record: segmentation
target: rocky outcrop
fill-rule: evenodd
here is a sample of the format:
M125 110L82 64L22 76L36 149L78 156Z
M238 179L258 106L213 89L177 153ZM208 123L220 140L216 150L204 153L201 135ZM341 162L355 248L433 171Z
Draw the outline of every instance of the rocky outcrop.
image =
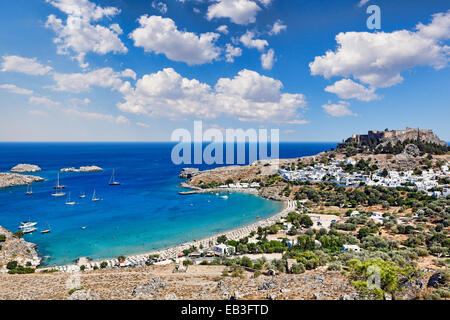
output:
M132 294L135 296L140 296L151 297L154 293L158 293L159 292L166 288L166 281L159 277L156 277L151 280L145 284L141 284L136 286L134 289Z
M59 170L62 172L97 172L102 171L104 170L100 167L98 166L82 166L78 169L74 167L67 168L63 168Z
M190 179L199 174L199 169L195 168L183 168L179 176L179 178L184 179Z
M39 166L30 164L19 164L15 166L9 171L18 173L33 172L37 172L41 171L41 168Z
M37 176L27 175L23 175L15 173L0 173L0 188L12 187L17 186L21 186L30 184L34 182L44 181L46 180L42 178Z
M27 264L32 267L40 266L41 259L35 249L36 245L32 243L28 242L21 238L17 238L9 231L0 226L0 234L5 235L5 241L0 243L2 247L0 251L0 271L6 271L6 264L11 261L17 261L18 264L22 266L27 266Z

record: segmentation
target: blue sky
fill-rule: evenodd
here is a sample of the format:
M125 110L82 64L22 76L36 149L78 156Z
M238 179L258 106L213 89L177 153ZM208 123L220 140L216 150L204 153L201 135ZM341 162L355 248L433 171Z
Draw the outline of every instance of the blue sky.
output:
M86 0L17 0L4 2L0 11L0 141L169 141L173 130L179 128L193 129L193 120L203 120L204 128L280 128L281 141L338 141L354 133L365 132L370 129L401 129L407 126L433 129L445 140L450 141L449 115L450 87L449 55L450 14L448 1L370 1L346 0L340 1L236 0L168 0L164 1ZM381 10L381 31L369 30L366 25L368 5L377 4Z

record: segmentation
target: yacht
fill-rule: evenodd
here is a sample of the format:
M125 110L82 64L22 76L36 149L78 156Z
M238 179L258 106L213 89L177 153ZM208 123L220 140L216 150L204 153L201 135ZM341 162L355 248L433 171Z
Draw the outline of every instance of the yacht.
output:
M79 199L80 198L81 199L86 198L86 194L84 192L80 193Z
M92 201L95 202L102 200L96 196L96 193L94 188L93 196L92 197Z
M30 195L33 194L32 188L31 184L28 184L27 187L26 195Z
M65 194L67 194L60 189L65 188L65 186L61 186L59 183L59 174L58 172L57 181L57 185L53 188L56 189L55 193L52 193L52 196L55 197L61 197L65 195Z
M77 204L75 202L70 200L70 193L69 191L67 199L65 204L68 205L73 205Z
M20 226L19 225L19 229L24 229L34 227L37 223L38 222L34 222L28 221L30 222L22 222Z
M49 225L47 222L47 229L41 231L42 234L46 234L51 232L51 230Z
M120 183L116 181L115 180L115 169L113 169L112 175L110 179L109 184L111 186L115 186L120 185Z
M37 230L37 228L33 227L29 227L27 228L23 228L22 231L24 234L31 233Z

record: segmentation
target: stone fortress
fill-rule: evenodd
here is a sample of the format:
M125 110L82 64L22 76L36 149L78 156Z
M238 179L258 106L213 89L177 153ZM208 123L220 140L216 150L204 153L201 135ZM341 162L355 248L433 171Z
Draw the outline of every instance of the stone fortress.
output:
M425 142L446 146L448 144L439 138L432 130L428 130L411 128L408 127L404 130L402 130L368 131L368 134L361 134L363 135L356 134L352 135L351 140L355 141L360 145L369 144L371 141L377 144L386 144L390 142L394 145L398 142L402 142L406 140L419 140Z

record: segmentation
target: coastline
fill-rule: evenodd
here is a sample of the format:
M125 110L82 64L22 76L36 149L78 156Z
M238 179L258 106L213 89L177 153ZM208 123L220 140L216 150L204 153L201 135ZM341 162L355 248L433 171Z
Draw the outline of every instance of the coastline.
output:
M291 200L287 201L283 201L283 209L275 214L265 219L260 220L249 225L240 227L208 237L199 240L195 240L159 250L126 256L125 264L131 263L139 265L144 265L150 255L157 255L163 260L160 264L167 264L172 263L172 259L177 259L179 255L183 253L183 251L193 246L199 247L201 245L205 248L211 247L210 244L214 245L218 237L224 235L226 236L228 240L238 240L246 236L260 227L266 227L271 225L292 211L296 209L296 201ZM59 266L50 266L39 269L42 270L54 269L59 271L68 272L79 271L82 264L89 270L93 269L96 265L99 269L102 262L106 262L109 267L118 266L119 262L117 258L104 259L100 260L89 260L85 257L80 257L77 263Z

